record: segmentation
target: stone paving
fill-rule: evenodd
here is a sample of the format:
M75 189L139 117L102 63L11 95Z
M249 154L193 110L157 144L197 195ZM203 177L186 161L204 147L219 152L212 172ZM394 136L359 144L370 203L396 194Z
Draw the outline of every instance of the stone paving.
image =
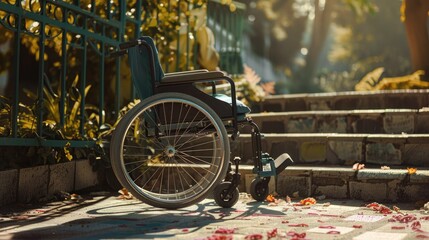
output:
M134 199L128 200L118 198L118 194L99 192L77 197L80 202L68 201L57 201L39 205L14 205L0 208L0 239L188 239L211 239L215 240L226 239L379 239L393 240L429 238L429 215L422 210L416 209L414 204L371 204L362 201L322 199L311 205L301 205L299 198L288 200L279 198L274 202L256 202L245 193L241 193L238 203L231 210L218 207L212 199L207 199L195 205L180 210L167 210L155 208Z

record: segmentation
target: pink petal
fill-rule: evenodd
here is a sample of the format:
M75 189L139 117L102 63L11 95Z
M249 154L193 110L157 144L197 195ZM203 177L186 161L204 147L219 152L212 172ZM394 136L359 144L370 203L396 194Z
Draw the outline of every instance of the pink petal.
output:
M235 229L220 228L216 230L215 233L218 234L233 234L235 231Z
M337 227L333 226L324 225L326 226L321 225L323 226L319 226L319 228L326 229L334 229Z
M301 224L290 224L287 226L294 227L307 227L310 225L303 223L299 223Z
M251 235L246 235L245 238L247 240L258 240L263 239L263 235L261 234L249 234Z

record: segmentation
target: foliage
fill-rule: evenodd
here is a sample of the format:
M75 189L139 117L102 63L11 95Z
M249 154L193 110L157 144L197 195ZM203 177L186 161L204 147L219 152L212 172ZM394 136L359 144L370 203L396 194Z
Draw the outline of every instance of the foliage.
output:
M88 85L85 89L85 93L81 94L78 89L78 78L77 75L65 97L65 110L64 124L61 126L60 105L60 88L55 94L49 85L43 88L44 97L41 110L37 108L38 96L32 92L26 89L25 91L29 97L34 100L34 106L28 106L21 103L18 118L18 126L17 137L24 138L32 138L30 137L42 138L42 137L37 135L37 113L41 111L44 113L43 127L43 138L54 139L69 140L94 140L99 139L108 134L113 127L107 124L101 129L98 128L100 122L98 108L89 104L84 106L86 116L81 117L80 112L82 97L87 95L92 85ZM15 148L17 152L12 152L8 148L8 155L4 155L4 164L12 166L29 166L64 161L70 161L75 157L79 159L88 156L92 150L74 148L70 148L70 143L60 148L48 147L27 147ZM9 100L4 97L0 97L1 101L0 122L3 125L0 128L0 137L6 137L10 136L11 130L11 104ZM85 121L84 125L85 135L80 135L80 124L83 119ZM32 161L26 160L31 158Z
M263 101L264 97L268 95L274 94L274 82L268 82L262 83L261 78L253 69L246 65L244 65L244 74L236 78L235 81L237 92L237 96L244 104L251 105Z
M19 104L18 111L17 121L18 131L18 135L21 137L27 137L31 135L35 132L36 126L36 118L31 109L31 108L23 104ZM8 99L0 95L0 137L5 137L10 135L12 131L11 126L11 121L12 105L9 99Z
M90 104L87 104L83 107L88 116L80 116L80 109L83 97L87 96L90 89L91 85L85 87L84 93L80 93L77 86L79 77L77 75L69 90L65 95L64 114L65 112L64 121L65 121L63 126L61 126L60 104L61 98L61 90L59 87L56 93L52 91L50 86L43 88L44 95L43 102L43 109L46 114L44 122L43 120L44 125L48 126L56 132L63 139L72 140L97 139L98 125L100 116L104 116L99 111L97 107ZM36 103L38 100L38 96L28 90L24 89L30 99L33 99ZM85 134L83 137L79 132L81 120L85 120ZM39 109L35 109L34 105L33 110L34 113L40 111Z
M384 68L380 67L370 72L363 77L355 87L355 91L370 91L381 90L412 89L429 89L429 82L423 81L421 79L424 74L424 71L420 70L417 71L412 74L398 77L383 77Z
M385 67L387 75L402 75L409 71L410 65L408 58L408 51L404 29L397 26L400 22L400 14L398 10L400 6L400 2L393 2L386 0L378 0L373 3L379 6L378 14L367 15L363 21L359 22L350 21L355 17L351 14L350 20L344 21L345 25L335 28L335 42L329 56L330 61L334 63L339 63L343 66L350 66L348 71L356 71L356 79L360 79L367 73L378 67Z

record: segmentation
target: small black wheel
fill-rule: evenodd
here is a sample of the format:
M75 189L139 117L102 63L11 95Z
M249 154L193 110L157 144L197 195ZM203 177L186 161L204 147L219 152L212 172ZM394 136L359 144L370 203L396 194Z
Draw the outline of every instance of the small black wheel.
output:
M256 178L252 180L250 187L250 193L251 195L255 200L260 202L265 200L268 195L269 190L268 185L270 179L268 178Z
M238 187L234 189L231 194L227 194L231 184L231 182L223 182L221 183L215 187L213 193L215 202L220 206L224 208L230 208L236 204L238 200L239 196L239 192Z

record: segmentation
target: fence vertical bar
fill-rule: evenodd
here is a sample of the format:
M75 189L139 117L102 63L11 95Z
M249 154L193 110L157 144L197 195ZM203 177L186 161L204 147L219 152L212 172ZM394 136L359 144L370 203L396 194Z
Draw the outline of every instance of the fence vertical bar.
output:
M60 114L60 127L64 127L65 125L65 109L66 89L67 67L67 32L64 28L62 31L62 46L61 55L62 53L61 60L61 66L60 89L61 87L60 98L59 108ZM66 17L68 13L67 9L64 9L64 12L62 17L62 21L65 22L67 21L67 17Z
M176 70L174 71L179 71L180 57L180 29L181 27L179 22L179 26L177 34L177 39L176 56ZM180 13L181 15L180 6L180 0L178 0L177 15L180 20Z
M142 23L141 16L141 12L142 0L137 0L136 4L135 19L136 20L135 33L136 38L140 37L141 35L141 27Z
M43 136L43 114L44 110L43 105L44 98L43 94L44 80L45 58L44 60L45 50L45 42L46 38L45 33L45 28L46 24L44 21L40 21L39 52L39 69L38 78L37 101L36 105L37 113L37 132L39 136ZM41 0L40 5L41 10L40 13L43 16L47 15L46 14L46 2Z
M99 65L100 63L99 70L99 80L100 84L99 97L99 126L100 128L103 123L104 125L104 105L105 99L104 95L105 81L105 46L104 42L100 42L100 54ZM103 26L103 36L105 33L105 29Z
M79 82L80 80L80 101L81 99L80 106L80 135L83 136L85 135L85 97L86 99L85 92L86 83L87 69L87 35L82 35L84 36L80 36L83 49L82 50L82 63L80 77ZM87 18L85 15L83 18L83 29L87 31Z
M115 98L115 114L118 118L121 104L120 98L121 92L120 78L121 78L120 70L121 68L121 57L117 57L115 62L117 71L116 72L115 92L116 90ZM119 15L120 13L119 19L121 26L118 30L118 40L119 42L123 42L124 38L124 33L126 25L126 1L120 1L120 10Z
M20 76L20 54L21 48L20 44L21 40L21 31L22 19L21 15L17 14L16 15L17 20L16 25L16 29L14 37L14 43L16 51L13 57L13 75L11 79L15 79L14 93L15 92L13 99L13 106L11 110L12 137L17 137L18 133L18 125L19 103L19 98L20 80L19 82ZM21 8L21 1L16 1L16 7Z
M188 3L187 6L187 11L189 11L185 13L186 17L186 23L187 21L186 30L186 61L185 70L189 70L190 46L190 35L189 37L190 31L190 3Z
M95 0L91 0L91 4L90 11L93 13L95 13L96 1Z

